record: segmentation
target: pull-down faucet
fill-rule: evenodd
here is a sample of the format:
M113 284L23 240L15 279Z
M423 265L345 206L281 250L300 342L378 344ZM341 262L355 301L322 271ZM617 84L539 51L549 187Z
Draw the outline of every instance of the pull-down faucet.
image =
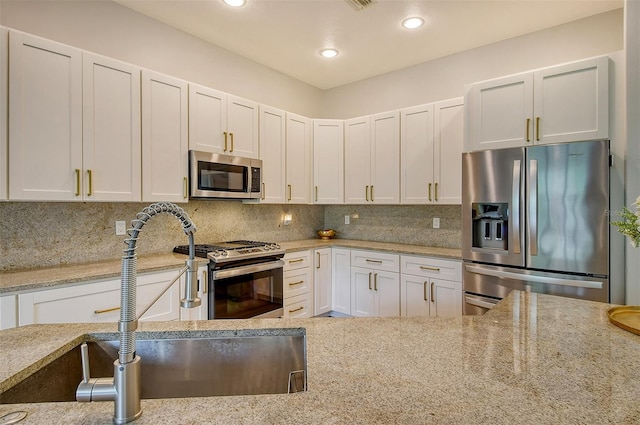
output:
M121 301L120 320L118 325L120 336L119 358L114 361L114 378L90 378L87 344L82 345L83 380L77 388L76 395L77 401L114 401L114 412L113 423L124 424L133 421L142 414L141 403L140 358L135 351L135 331L138 325L138 319L186 272L185 296L181 300L181 306L187 308L198 307L202 302L197 296L197 263L195 259L194 238L195 226L185 211L176 205L168 202L150 204L136 215L136 219L132 221L132 228L128 230L128 238L124 241L127 247L122 258L121 285ZM136 291L137 261L136 246L139 234L145 224L153 217L162 213L172 214L181 221L185 233L189 238L189 259L185 261L185 266L170 284L136 316Z

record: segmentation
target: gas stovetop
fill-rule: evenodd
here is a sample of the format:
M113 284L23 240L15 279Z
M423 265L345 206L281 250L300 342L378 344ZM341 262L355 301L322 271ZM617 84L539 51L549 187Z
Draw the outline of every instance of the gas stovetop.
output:
M242 240L223 242L212 244L195 244L195 256L203 258L207 258L215 262L226 262L264 257L276 257L281 258L284 254L284 250L276 243ZM178 253L185 254L189 253L189 245L181 245L176 247L172 250Z

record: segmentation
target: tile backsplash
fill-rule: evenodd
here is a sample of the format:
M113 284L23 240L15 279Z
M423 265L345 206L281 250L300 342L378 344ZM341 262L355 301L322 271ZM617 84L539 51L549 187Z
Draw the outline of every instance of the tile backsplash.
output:
M268 205L246 204L236 201L193 201L180 205L190 216L197 227L195 238L197 244L239 239L250 239L276 242L316 238L316 229L332 228L338 231L338 238L407 243L441 247L459 248L461 241L460 206L380 206L358 205ZM115 236L115 220L125 220L129 229L131 220L149 203L69 203L47 202L0 202L0 216L4 222L0 229L0 272L36 267L120 259L124 248L124 236ZM164 214L153 218L143 227L137 249L139 255L171 252L173 246L189 242L181 228L180 222L171 216ZM282 220L284 214L292 214L292 224L284 226ZM433 217L440 218L440 229L432 229ZM344 225L344 215L350 215L351 224Z

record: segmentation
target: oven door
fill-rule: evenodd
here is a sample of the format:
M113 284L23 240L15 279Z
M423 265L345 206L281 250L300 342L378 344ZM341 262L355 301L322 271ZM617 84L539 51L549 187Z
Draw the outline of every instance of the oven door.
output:
M218 270L210 262L209 295L209 304L208 319L237 319L263 317L281 317L283 313L283 268L284 262L279 260L262 263L230 267Z

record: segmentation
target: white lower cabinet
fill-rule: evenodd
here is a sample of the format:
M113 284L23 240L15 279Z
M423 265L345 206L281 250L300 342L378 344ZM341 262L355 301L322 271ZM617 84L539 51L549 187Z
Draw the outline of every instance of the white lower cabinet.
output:
M18 295L18 325L23 325L43 323L72 323L115 322L119 321L120 301L120 279L113 279L71 286L21 294ZM136 310L138 315L146 305L157 296L176 275L176 270L137 275L137 285ZM179 286L174 284L142 317L140 321L167 321L179 319Z
M314 314L314 289L313 274L310 266L311 262L311 250L288 253L284 255L284 260L285 264L283 268L283 318L291 318L312 317Z
M332 298L332 310L339 313L351 315L351 253L350 249L340 248L332 248L332 258L331 262L332 268L331 272Z
M17 295L6 295L1 297L0 298L0 330L2 330L16 327L18 318L17 313Z
M403 316L462 316L462 296L461 265L460 261L401 255L400 309Z
M351 315L359 317L381 316L400 316L400 310L399 255L368 251L351 250Z
M197 292L198 296L201 300L201 304L199 307L187 308L180 307L180 321L193 320L208 320L208 267L205 263L198 268L198 290ZM180 299L183 296L186 282L186 278L183 274L180 281Z
M332 262L331 264L332 257L331 248L315 249L314 258L315 256L314 278L313 282L314 286L314 315L326 313L332 310Z

